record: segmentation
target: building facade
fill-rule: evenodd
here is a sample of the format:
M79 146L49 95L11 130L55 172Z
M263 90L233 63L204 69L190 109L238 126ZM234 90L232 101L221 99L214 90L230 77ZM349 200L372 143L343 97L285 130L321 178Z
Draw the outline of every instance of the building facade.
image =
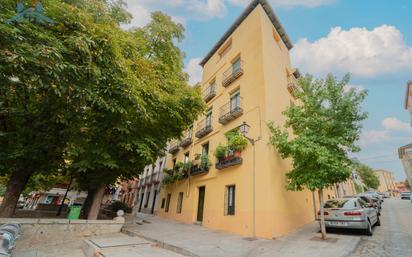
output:
M159 194L163 177L163 170L166 164L166 156L158 157L154 164L149 165L145 167L144 172L139 176L139 180L137 184L136 198L136 203L134 207L134 212L141 213L155 214L157 210L159 203Z
M411 186L412 184L412 144L408 144L408 145L403 146L398 149L398 155L401 161L408 181Z
M410 121L412 126L412 80L407 82L405 98L404 103L404 107L409 113L411 117Z
M374 171L377 176L378 176L380 183L379 188L378 186L378 191L384 193L389 193L389 195L394 197L395 196L397 195L397 189L395 185L394 176L393 172L385 170L379 169L381 170L376 170Z
M314 220L317 208L316 197L309 191L294 192L286 190L286 180L285 175L291 168L291 161L282 159L273 147L268 144L270 135L267 123L273 121L275 125L283 126L285 118L282 112L295 101L293 95L299 74L291 67L289 53L292 45L279 21L266 0L254 0L246 9L201 62L203 67L202 90L208 109L186 133L182 139L170 143L166 168L171 170L182 165L195 163L206 156L212 165L206 169L190 169L189 175L162 187L161 194L161 204L157 215L187 223L197 223L209 228L232 232L248 237L277 238ZM227 142L226 133L244 128L248 129L247 135L251 140L242 152L228 153L218 160L214 155ZM336 197L333 189L329 193L329 198Z

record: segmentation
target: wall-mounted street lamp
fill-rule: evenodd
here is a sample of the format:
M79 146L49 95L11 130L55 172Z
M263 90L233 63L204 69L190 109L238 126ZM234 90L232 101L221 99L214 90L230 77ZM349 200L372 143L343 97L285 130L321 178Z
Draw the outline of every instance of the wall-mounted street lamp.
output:
M252 179L252 191L253 189L252 197L253 205L252 212L253 216L252 227L253 230L252 237L254 240L256 237L256 184L255 182L256 178L255 173L256 175L255 168L255 143L261 139L260 135L257 139L253 139L245 135L249 132L250 126L245 122L243 122L238 128L239 130L242 134L251 144L253 148L253 165L252 174L253 178Z

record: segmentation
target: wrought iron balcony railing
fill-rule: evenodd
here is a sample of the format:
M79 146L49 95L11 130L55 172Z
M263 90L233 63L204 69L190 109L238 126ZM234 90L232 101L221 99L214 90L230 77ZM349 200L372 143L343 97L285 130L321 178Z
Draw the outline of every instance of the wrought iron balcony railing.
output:
M179 151L179 141L175 140L174 140L170 142L169 145L169 153L173 154Z
M242 164L243 160L242 157L229 156L224 159L218 161L215 165L216 169L220 170L223 169L233 166L237 165Z
M238 61L241 63L236 64L232 64L232 66L223 73L223 75L222 86L227 87L244 73L243 66L243 61Z
M210 118L206 118L201 121L197 124L197 130L195 134L195 135L197 138L201 138L213 131L213 129L211 123L211 116Z
M211 100L215 95L216 97L216 85L214 84L212 84L208 86L202 93L203 98L205 102L207 102Z
M185 132L182 139L181 138L180 145L182 147L186 147L188 146L193 142L192 137L193 131L191 127L190 129Z
M219 123L223 124L222 125L226 124L235 119L243 114L242 102L241 98L235 103L231 101L230 101L224 105L220 108Z

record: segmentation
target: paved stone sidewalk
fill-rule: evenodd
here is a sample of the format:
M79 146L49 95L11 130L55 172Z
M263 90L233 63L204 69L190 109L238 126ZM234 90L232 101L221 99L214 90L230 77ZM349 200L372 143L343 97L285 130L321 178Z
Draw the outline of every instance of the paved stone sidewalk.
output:
M123 230L126 234L139 236L156 243L163 247L188 256L197 257L295 257L346 257L352 253L360 241L360 236L330 234L329 236L332 240L326 242L314 239L315 236L320 236L317 232L318 228L316 222L312 223L289 235L275 240L268 240L260 239L251 241L238 235L207 229L197 225L190 225L164 219L154 216L140 214L137 219L128 222ZM151 223L141 222L142 219ZM135 224L137 220L142 225Z

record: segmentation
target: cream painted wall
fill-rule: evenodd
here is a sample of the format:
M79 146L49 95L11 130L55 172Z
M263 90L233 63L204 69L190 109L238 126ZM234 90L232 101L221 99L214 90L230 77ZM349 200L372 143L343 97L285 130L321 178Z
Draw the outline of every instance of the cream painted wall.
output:
M238 126L244 121L251 126L248 136L255 139L262 137L255 145L256 195L256 231L258 237L270 238L282 236L314 220L315 212L312 193L307 190L300 192L287 191L285 174L291 169L291 161L282 159L268 143L270 134L266 122L273 121L278 125L284 124L285 118L281 113L293 100L287 89L287 69L291 70L289 52L283 42L277 43L273 36L274 28L262 7L258 5L235 31L228 40L232 40L232 47L222 58L216 52L204 66L202 88L206 88L215 79L217 94L207 105L213 109L212 122L213 132L200 139L194 138L193 144L185 149L181 149L176 155L168 157L167 167L171 169L173 157L182 162L186 152L190 152L191 160L196 153L201 153L201 145L209 141L209 155L213 165L207 174L195 176L175 184L163 187L160 197L166 199L168 192L172 194L169 211L159 209L158 215L191 224L196 221L199 186L205 186L206 190L203 226L236 233L245 236L251 236L253 232L253 187L252 183L253 167L253 148L251 144L242 152L243 164L217 171L214 167L216 161L213 152L219 143L226 143L224 133ZM243 115L225 125L218 124L219 108L229 101L231 93L239 89L242 99ZM222 85L222 77L225 70L231 67L231 61L240 55L243 62L244 74L225 89ZM236 216L224 216L224 206L225 186L236 184ZM179 192L184 192L182 214L176 213ZM325 195L335 196L333 190L326 190ZM315 200L317 208L320 205ZM201 116L199 121L205 117Z

